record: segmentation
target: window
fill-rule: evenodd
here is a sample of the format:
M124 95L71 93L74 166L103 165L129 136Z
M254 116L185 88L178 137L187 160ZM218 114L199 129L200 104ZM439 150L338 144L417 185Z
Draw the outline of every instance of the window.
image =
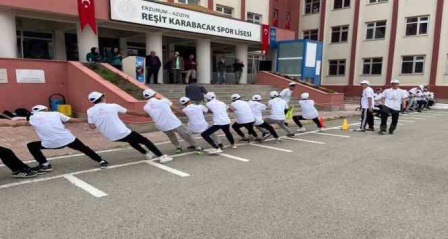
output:
M406 36L410 36L421 35L427 34L429 18L429 16L419 16L417 17L410 17L406 18Z
M233 15L233 8L228 7L220 5L216 5L216 11L222 13L226 15L231 16Z
M252 13L248 12L247 15L247 22L255 23L257 24L261 24L261 22L262 16L259 14Z
M340 26L332 27L332 31L331 42L334 43L343 42L347 42L348 37L348 33L349 27L348 25L344 26Z
M346 60L329 60L329 76L344 76L345 74L345 68Z
M178 0L178 4L179 3L189 4L200 5L200 0Z
M404 74L419 74L424 73L424 70L425 56L403 56L402 59L402 69L401 73Z
M350 0L334 0L334 9L339 9L346 8L350 7Z
M314 14L319 13L320 9L320 0L305 0L305 14Z
M369 0L369 3L379 3L388 2L388 0Z
M279 11L278 9L274 9L273 12L273 17L274 19L278 19Z
M386 21L379 21L375 22L365 23L367 24L367 28L366 39L370 40L375 39L383 39L385 38L386 30Z
M381 75L382 71L382 58L367 58L363 59L363 75Z
M315 40L316 42L318 39L318 29L310 29L312 30L307 30L303 31L303 39Z

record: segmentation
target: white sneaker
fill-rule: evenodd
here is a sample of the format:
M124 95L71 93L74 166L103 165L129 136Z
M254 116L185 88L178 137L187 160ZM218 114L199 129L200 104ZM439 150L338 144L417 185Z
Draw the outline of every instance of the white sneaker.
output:
M214 147L212 150L211 148L208 152L209 154L214 155L224 152L219 148L215 149Z
M237 149L237 145L235 144L233 145L232 146L233 149Z
M304 127L300 127L302 128L297 129L297 132L306 132L306 128Z
M145 154L145 158L148 160L152 160L153 159L155 155L153 153L149 152L150 153Z
M173 158L172 158L167 155L162 155L162 156L158 158L160 163L164 164L165 163L169 162L173 160Z
M323 128L319 128L318 132L323 132Z
M276 140L275 138L275 143L277 143L277 144L282 142L283 141L279 138L277 138Z

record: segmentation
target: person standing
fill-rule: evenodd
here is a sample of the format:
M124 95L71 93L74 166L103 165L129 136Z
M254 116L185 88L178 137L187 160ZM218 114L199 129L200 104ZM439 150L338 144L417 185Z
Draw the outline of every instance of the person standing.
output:
M193 54L192 53L189 57L189 58L185 64L185 70L187 71L185 79L185 83L187 83L187 84L193 80L195 80L197 76L197 63Z
M233 65L233 67L235 75L236 84L239 84L240 82L241 77L244 66L243 62L238 59L235 59L235 61Z
M389 128L389 134L394 134L395 129L396 129L399 117L399 112L400 114L401 107L406 108L406 92L399 88L399 82L397 79L393 79L391 82L392 87L383 91L382 96L382 103L381 122L379 134L382 135L386 134L387 126L387 121L390 114L392 119L391 124Z
M230 105L230 110L234 112L236 117L236 121L232 125L233 130L241 137L240 141L250 141L241 130L242 127L246 128L249 134L253 136L256 140L261 142L261 138L259 138L257 133L255 132L254 127L255 121L255 117L248 102L241 100L241 96L238 94L233 94L231 97L232 102Z
M135 116L147 117L147 115L143 113L139 113L125 108L117 104L111 104L107 103L104 94L97 92L91 92L88 96L88 100L94 105L87 110L89 128L96 129L111 142L124 142L129 143L129 145L141 153L145 155L148 160L152 159L153 155L145 150L141 145L141 144L147 147L153 154L157 156L160 163L166 163L173 160L171 158L162 154L158 148L148 139L136 132L129 129L118 116L119 113Z
M232 134L230 131L230 125L231 121L228 114L228 106L223 102L216 99L216 95L212 92L209 92L204 96L207 101L206 106L213 115L213 125L201 134L205 141L211 145L214 149L208 152L211 154L217 154L222 153L222 149L215 143L211 137L212 134L221 129L225 134L226 137L234 149L237 148Z
M300 132L305 132L306 128L301 124L300 120L311 120L316 124L319 129L319 133L323 130L323 126L319 120L319 115L317 110L315 107L315 103L313 100L309 99L309 93L306 92L301 94L301 100L299 100L299 103L301 107L301 115L296 115L292 117L293 121L296 123L299 128L297 131Z
M196 79L192 79L189 83L185 88L185 94L187 98L192 101L196 104L199 104L204 101L204 96L207 92L207 91L203 86L199 86L196 82Z
M173 73L174 83L177 84L182 83L182 72L184 69L184 61L182 57L180 56L179 52L175 52L174 56L172 60Z
M285 115L285 110L288 109L288 105L285 100L279 97L279 95L277 91L272 91L271 90L270 95L271 100L269 100L268 104L271 111L270 115L266 120L267 123L272 124L276 124L280 126L287 133L286 137L295 137L295 135L285 123L286 116Z
M170 59L165 63L164 68L167 72L168 78L168 82L169 84L173 84L174 82L173 77L174 79L173 70L173 64L172 59Z
M197 154L202 154L203 150L198 144L187 127L185 127L179 119L174 115L173 110L178 113L183 113L180 110L172 106L172 102L165 98L163 99L156 99L156 92L150 89L146 89L143 93L144 98L148 100L144 108L145 112L151 117L154 122L156 128L166 134L171 142L176 148L176 153L182 153L183 150L175 134L177 134L185 141L190 145L190 147L195 149Z
M118 48L114 48L113 51L112 55L109 61L112 66L121 71L122 69L122 56Z
M377 88L375 92L373 97L374 99L374 108L375 115L376 117L380 117L380 114L382 105L381 100L382 94L382 90L381 88Z
M290 102L292 96L296 85L296 83L292 82L288 84L288 88L283 89L280 93L280 98L284 100L287 103L288 107L284 110L285 114L289 111L291 107ZM285 125L288 126L288 124L289 123L285 122Z
M65 127L63 123L83 123L87 121L84 119L74 119L62 114L58 112L49 112L47 107L42 105L37 105L32 108L32 114L29 119L29 123L35 129L40 141L31 142L27 144L28 149L30 153L39 164L38 166L34 168L39 173L49 172L53 170L52 166L43 154L41 149L61 149L67 147L82 152L90 158L98 163L101 168L105 168L109 166L109 163L78 139L67 129Z
M249 100L249 104L254 115L255 119L255 125L258 129L264 133L262 139L265 139L272 135L276 140L276 142L280 142L279 136L278 135L273 127L265 121L264 122L262 112L266 110L266 105L260 102L262 99L261 95L257 94L253 95L251 102ZM267 130L267 133L263 132L264 130Z
M152 75L154 78L154 84L158 84L158 74L161 67L161 63L160 58L156 55L155 51L151 51L150 54L151 55L147 55L145 60L147 71L146 84L150 84Z
M217 65L218 75L218 84L226 84L227 67L226 64L225 59L223 56L218 63Z
M87 62L98 62L100 61L100 57L99 50L97 47L92 47L90 52L86 55L86 58Z
M365 80L364 80L360 83L363 88L363 90L361 100L361 123L359 128L354 130L355 131L357 132L374 131L374 118L373 114L374 96L374 92L370 85L369 81ZM368 124L369 129L366 129L366 128Z

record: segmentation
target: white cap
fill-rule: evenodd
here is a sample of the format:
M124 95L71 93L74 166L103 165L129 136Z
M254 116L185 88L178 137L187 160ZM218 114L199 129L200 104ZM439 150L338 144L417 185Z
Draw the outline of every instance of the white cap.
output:
M216 98L216 96L214 92L209 92L207 93L206 93L204 97L205 97L206 100L210 101Z
M400 83L398 79L392 79L391 82L391 84L399 84Z
M95 92L91 92L88 96L89 101L93 103L94 102L98 100L99 99L104 96L104 94L99 92L93 91Z
M301 94L301 99L308 99L309 97L309 93L306 92Z
M231 97L232 100L235 101L240 99L242 97L238 94L233 94Z
M183 105L190 101L191 100L187 97L181 97L179 101L181 105L182 104Z
M368 80L364 80L359 83L361 84L365 84L370 85L370 82Z
M147 89L143 91L143 97L147 99L152 97L157 93L151 89Z
M262 95L257 94L253 95L252 100L257 101L261 101L262 97L260 96Z
M423 90L424 89L424 85L419 85L419 88Z
M32 113L34 113L46 110L48 109L46 106L42 105L37 105L32 108Z
M292 82L288 84L290 85L288 86L295 86L297 84L293 82Z
M273 98L280 96L278 95L280 94L276 91L271 91L270 93L270 97Z

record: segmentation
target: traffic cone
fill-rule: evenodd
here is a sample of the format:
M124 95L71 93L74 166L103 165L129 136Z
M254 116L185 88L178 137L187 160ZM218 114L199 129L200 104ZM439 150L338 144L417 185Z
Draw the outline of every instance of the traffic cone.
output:
M324 118L323 117L319 117L319 121L322 127L326 126L325 125Z
M348 119L346 117L343 121L341 128L341 130L348 131L349 129Z

